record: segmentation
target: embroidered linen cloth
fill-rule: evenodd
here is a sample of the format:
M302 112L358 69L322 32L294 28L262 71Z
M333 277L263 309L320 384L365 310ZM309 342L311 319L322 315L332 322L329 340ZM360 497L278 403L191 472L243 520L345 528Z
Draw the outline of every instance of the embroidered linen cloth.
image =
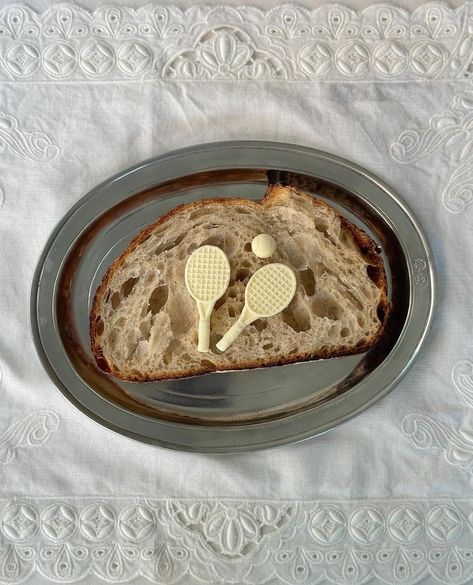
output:
M355 12L340 5L324 5L312 11L291 4L261 11L255 7L177 7L152 4L134 11L123 4L89 11L73 4L53 5L41 12L3 3L0 14L0 583L99 582L142 583L311 583L417 582L466 583L473 574L473 357L472 328L473 116L473 2L452 10L445 4L425 4L411 13L383 4ZM364 165L392 185L414 210L430 237L438 269L438 310L431 337L412 371L389 396L338 429L304 443L248 454L219 456L179 453L141 444L106 430L77 411L53 385L39 363L29 326L29 294L33 272L48 235L69 207L91 188L115 173L146 158L192 144L227 139L258 139L297 143L326 150Z

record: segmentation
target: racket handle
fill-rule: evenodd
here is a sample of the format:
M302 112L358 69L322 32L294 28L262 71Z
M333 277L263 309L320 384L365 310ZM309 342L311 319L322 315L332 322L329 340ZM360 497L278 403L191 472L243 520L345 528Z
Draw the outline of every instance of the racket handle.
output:
M234 342L249 323L241 319L241 315L240 317L227 332L224 336L216 345L217 349L223 352Z
M210 319L205 317L199 319L198 336L198 351L204 353L209 352L210 334Z

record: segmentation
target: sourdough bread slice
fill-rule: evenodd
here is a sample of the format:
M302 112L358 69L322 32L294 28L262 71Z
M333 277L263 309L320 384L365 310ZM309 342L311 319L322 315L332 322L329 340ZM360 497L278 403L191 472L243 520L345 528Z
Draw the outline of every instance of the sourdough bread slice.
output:
M272 186L261 202L244 199L208 199L177 207L137 235L120 257L111 265L96 292L90 316L90 333L92 350L98 364L104 370L126 380L145 381L185 377L220 370L241 369L285 364L312 359L329 358L363 352L372 347L380 337L388 315L387 284L382 261L375 244L365 233L324 202L290 187ZM297 278L297 293L288 308L276 316L254 321L222 355L214 346L238 317L244 305L244 290L250 276L260 267L271 262L281 262L293 267ZM195 302L186 290L184 278L185 265L191 252L205 243L221 247L230 259L231 275L229 289L216 304L211 320L211 353L204 354L197 351L198 314ZM251 252L251 241L259 233L270 233L277 242L276 253L269 259L259 259Z

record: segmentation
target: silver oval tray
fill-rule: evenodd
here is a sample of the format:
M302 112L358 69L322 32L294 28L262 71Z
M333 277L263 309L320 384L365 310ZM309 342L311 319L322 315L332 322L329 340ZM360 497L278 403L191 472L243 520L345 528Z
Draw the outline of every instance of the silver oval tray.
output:
M199 145L148 160L107 180L84 196L64 217L51 236L40 259L33 282L31 306L33 332L40 357L51 378L70 401L90 417L109 428L139 440L176 449L211 452L232 452L263 448L300 440L322 433L357 414L390 391L412 365L426 338L434 310L434 267L429 246L416 218L394 191L366 169L327 153L289 144L243 141ZM120 254L139 230L179 204L211 196L261 198L270 182L292 184L327 201L368 233L380 245L386 266L393 309L385 335L373 350L361 355L268 368L212 374L179 380L148 383L127 383L99 371L89 349L88 314L93 296L108 266Z

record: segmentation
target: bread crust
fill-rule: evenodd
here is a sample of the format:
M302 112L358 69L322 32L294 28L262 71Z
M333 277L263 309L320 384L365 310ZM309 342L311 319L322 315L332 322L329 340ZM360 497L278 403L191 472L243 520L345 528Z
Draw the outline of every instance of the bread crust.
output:
M234 371L285 365L319 359L327 359L363 353L372 348L379 340L384 332L390 311L390 306L387 293L387 280L382 259L375 243L366 233L351 222L335 209L323 201L292 187L274 185L269 188L262 201L258 201L242 198L208 198L177 206L148 226L133 238L126 250L112 263L106 272L94 296L89 321L89 331L92 352L99 368L104 371L126 381L144 382L191 377L215 372ZM378 314L380 325L375 335L354 346L342 346L336 351L324 350L314 353L309 351L292 354L282 358L256 359L229 366L214 368L207 366L194 366L185 371L181 369L167 372L152 377L141 374L124 374L104 357L100 343L98 331L99 309L113 277L133 251L150 236L156 228L170 221L178 214L195 210L205 205L238 205L256 209L270 207L280 198L287 197L287 189L299 196L311 200L313 205L324 207L337 215L345 228L349 230L362 254L372 268L370 277L382 293L378 305Z

